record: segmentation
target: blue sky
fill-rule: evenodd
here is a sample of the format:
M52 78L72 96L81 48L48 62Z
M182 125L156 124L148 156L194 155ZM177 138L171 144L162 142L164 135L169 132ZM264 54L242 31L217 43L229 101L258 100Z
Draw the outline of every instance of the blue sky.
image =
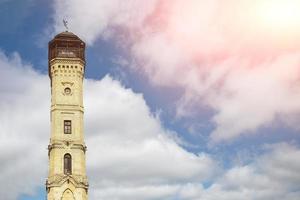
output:
M49 81L47 75L47 44L54 35L64 30L62 20L65 16L69 21L70 30L87 42L86 57L86 127L85 132L90 153L87 159L99 161L88 161L88 173L92 176L91 199L176 199L246 199L257 200L278 199L296 200L300 193L300 177L297 173L300 169L300 138L299 134L300 104L300 63L298 27L291 23L286 28L290 33L280 32L282 27L254 21L246 27L228 13L237 6L242 10L248 5L255 5L249 1L238 3L233 0L226 6L220 1L186 1L150 0L143 3L99 0L83 2L76 0L62 1L30 0L1 0L0 5L0 52L0 80L15 82L0 86L0 109L11 110L10 115L0 114L0 119L7 119L13 115L23 116L22 102L14 98L26 99L24 104L36 108L28 123L18 125L26 136L26 142L19 141L12 145L6 144L16 157L23 152L22 147L33 146L45 148L29 157L42 159L40 168L32 180L26 167L16 168L28 174L27 180L31 182L11 196L3 190L7 199L29 200L45 199L44 181L47 175L47 153L45 149L49 138L48 129L42 136L37 133L42 132L41 124L48 128ZM151 172L119 174L117 168L107 169L102 162L108 165L132 163L128 168ZM12 133L12 143L19 132L9 129L11 121L5 120L0 123L1 138ZM113 133L110 140L115 149L105 146L100 150L94 142L105 138L106 131ZM145 154L137 155L132 158L125 154L116 156L115 152L137 151L145 148ZM151 170L145 166L147 161L154 162L152 168L161 163L164 167ZM168 163L185 163L176 168L170 168L173 174L168 174ZM3 166L1 182L10 177L7 169ZM112 152L110 157L103 160L97 156L108 151ZM242 21L254 17L236 12ZM134 142L133 147L124 147L122 141ZM4 153L0 155L1 163L7 161L4 154L7 150L2 149ZM9 163L17 165L22 161L10 158ZM123 124L128 128L114 127L108 124ZM30 87L19 92L18 84ZM149 149L138 143L152 144L156 144ZM222 10L220 16L215 14L216 7ZM134 114L127 119L126 110ZM108 123L97 125L98 119ZM31 169L40 165L33 161ZM46 115L40 119L34 118L35 115ZM114 93L116 100L108 99ZM135 124L140 118L144 124ZM105 181L110 181L114 184L105 185ZM222 25L215 29L213 23ZM277 193L271 194L277 188L281 188ZM41 94L35 98L31 94ZM148 177L156 177L157 182ZM120 113L113 110L118 107ZM266 183L261 187L260 182ZM29 130L36 127L36 131ZM136 184L142 188L135 188Z

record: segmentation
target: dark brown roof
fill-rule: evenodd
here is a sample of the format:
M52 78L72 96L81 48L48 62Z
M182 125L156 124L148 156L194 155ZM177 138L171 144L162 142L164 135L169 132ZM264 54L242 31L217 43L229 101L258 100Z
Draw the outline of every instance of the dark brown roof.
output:
M85 43L76 35L71 32L66 31L58 34L48 43L48 49L49 47L48 56L49 61L53 59L58 57L63 58L79 58L85 61ZM69 52L69 54L64 53L63 55L62 52Z

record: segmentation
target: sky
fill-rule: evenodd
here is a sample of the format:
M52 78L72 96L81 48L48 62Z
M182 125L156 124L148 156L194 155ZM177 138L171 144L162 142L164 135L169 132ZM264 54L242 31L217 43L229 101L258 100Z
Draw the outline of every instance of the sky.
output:
M129 199L154 200L299 200L300 196L300 13L300 0L186 0L18 0L0 0L0 185L1 200L41 200L46 198L45 184L48 167L47 147L50 135L50 81L48 75L48 42L57 34L65 30L62 21L68 19L69 30L86 42L86 67L84 84L85 128L85 137L87 148L87 170L89 181L89 200L125 200Z

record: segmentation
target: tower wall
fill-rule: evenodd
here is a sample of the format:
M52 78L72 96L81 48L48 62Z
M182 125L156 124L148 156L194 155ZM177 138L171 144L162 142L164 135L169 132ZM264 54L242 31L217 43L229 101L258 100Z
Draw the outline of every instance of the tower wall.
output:
M86 147L84 142L83 121L84 110L83 103L83 83L85 62L82 58L72 57L72 58L61 56L54 57L49 58L49 74L51 81L51 130L50 143L48 147L49 165L49 172L46 184L48 200L87 200L88 182L87 182L85 158ZM68 44L69 40L63 38L59 41Z

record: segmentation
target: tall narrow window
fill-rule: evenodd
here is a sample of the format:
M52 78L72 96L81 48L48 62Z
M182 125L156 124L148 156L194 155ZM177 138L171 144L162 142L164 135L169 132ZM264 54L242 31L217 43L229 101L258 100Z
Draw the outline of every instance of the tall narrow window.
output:
M71 120L64 120L64 133L67 134L71 134L72 131L71 130L72 126L71 128Z
M64 174L72 174L72 159L70 154L65 154L64 157Z

